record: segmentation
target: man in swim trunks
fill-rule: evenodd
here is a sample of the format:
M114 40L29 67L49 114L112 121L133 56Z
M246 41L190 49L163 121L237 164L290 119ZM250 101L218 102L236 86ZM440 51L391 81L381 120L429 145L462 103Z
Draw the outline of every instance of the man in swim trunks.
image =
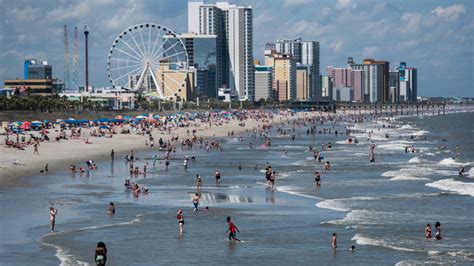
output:
M55 208L51 207L50 208L50 218L51 232L54 232L55 222L56 217L57 213L57 210Z
M199 200L200 198L198 193L194 193L196 194L193 197L193 201L192 199L194 207L194 211L198 211Z

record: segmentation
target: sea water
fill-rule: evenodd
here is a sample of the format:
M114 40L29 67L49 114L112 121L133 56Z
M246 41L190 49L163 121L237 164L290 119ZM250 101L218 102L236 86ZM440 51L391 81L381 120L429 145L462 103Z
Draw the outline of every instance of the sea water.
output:
M134 164L142 169L147 162L147 176L131 177L132 181L149 188L149 194L136 197L124 188L123 183L128 174L128 164L121 159L98 162L98 170L72 175L65 170L54 174L34 176L26 179L27 187L0 189L1 207L0 264L71 265L91 265L97 241L106 242L110 265L203 264L209 265L238 264L255 265L320 264L380 265L431 264L474 264L473 208L474 204L474 149L472 113L460 113L443 116L396 118L396 128L383 128L382 123L368 122L356 125L358 129L373 130L372 139L367 139L367 134L356 134L359 144L346 144L347 136L331 134L306 135L306 128L295 129L296 139L271 134L272 145L269 149L259 148L263 140L244 134L243 140L223 138L224 151L207 152L197 145L191 150L177 151L167 171L162 161L157 161L155 168L149 159L156 152L146 151L137 154L139 160ZM424 239L424 227L429 222L434 227L436 220L441 222L443 239L439 241ZM231 216L240 231L238 237L244 242L234 243L227 240L226 216ZM192 196L196 192L194 178L199 173L203 180L200 210L193 213ZM268 162L278 174L274 191L266 185L263 169ZM331 171L324 171L324 164L314 161L309 145L315 146L332 166ZM56 233L49 233L49 206L58 208ZM185 234L179 235L176 214L177 209L184 209ZM339 235L337 252L332 252L331 239L333 231ZM317 189L314 184L314 171L321 171L322 187ZM185 172L182 164L184 155L196 156ZM375 145L375 163L370 163L368 146L372 141ZM108 202L115 202L116 215L107 215ZM216 185L213 174L217 170L222 173L221 184ZM461 166L465 167L466 177L459 177L457 171ZM413 145L416 153L405 153L405 147ZM332 149L321 149L321 143L332 143ZM345 124L340 123L331 130L343 131ZM352 245L356 246L355 253L349 250ZM411 135L427 137L411 139ZM248 148L251 141L256 148Z

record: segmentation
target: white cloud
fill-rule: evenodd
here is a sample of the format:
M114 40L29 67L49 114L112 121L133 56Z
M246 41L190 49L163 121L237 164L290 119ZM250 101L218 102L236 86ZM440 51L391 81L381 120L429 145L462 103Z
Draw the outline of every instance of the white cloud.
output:
M368 57L374 57L376 53L379 49L378 47L374 46L368 46L363 49L363 56L367 58Z
M402 32L412 32L417 30L422 19L422 17L420 13L404 13L402 16L402 20L407 24L403 25Z
M339 52L341 49L343 45L343 41L341 40L339 40L330 44L330 48L335 52Z
M109 17L103 20L104 25L108 29L116 31L122 30L132 25L145 21L152 20L146 14L146 9L142 2L138 2L131 0L129 0L125 6L119 9L119 10L115 16Z
M352 1L350 0L337 0L336 7L339 10L344 9L350 6Z
M253 21L254 25L258 27L259 25L268 23L273 21L277 18L276 17L267 13L261 13L261 14L253 18Z
M7 17L11 20L18 22L26 22L33 21L37 20L40 16L40 10L36 8L28 7L28 6L24 8L16 8L8 9L7 13Z
M110 4L114 1L112 0L84 0L78 2L80 3L73 5L65 6L61 6L47 13L47 17L54 21L62 21L69 18L81 18L85 17L93 12L98 7Z
M311 0L285 0L284 3L284 5L285 7L294 6L302 5L311 3Z
M439 17L444 19L448 21L453 21L458 19L460 15L464 14L466 11L463 5L457 4L443 8L438 6L433 10L430 12L435 14Z

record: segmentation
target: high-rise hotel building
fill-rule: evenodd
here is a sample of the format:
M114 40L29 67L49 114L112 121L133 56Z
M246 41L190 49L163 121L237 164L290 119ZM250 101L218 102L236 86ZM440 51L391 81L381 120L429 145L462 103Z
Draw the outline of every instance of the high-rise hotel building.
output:
M227 2L218 2L215 4L205 4L202 2L188 2L188 31L206 35L217 35L217 83L219 87L227 86L238 96L240 100L254 100L254 83L253 46L253 13L251 7L236 6Z
M308 98L314 100L322 97L321 83L320 78L320 51L319 42L315 41L304 41L300 38L296 39L278 39L275 44L276 51L280 53L285 54L291 55L297 64L306 65L310 67L309 83L310 85L309 91Z

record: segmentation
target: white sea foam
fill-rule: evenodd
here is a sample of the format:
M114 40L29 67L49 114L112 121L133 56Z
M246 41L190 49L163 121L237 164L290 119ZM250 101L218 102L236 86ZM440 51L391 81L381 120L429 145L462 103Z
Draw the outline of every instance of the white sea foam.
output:
M455 171L441 170L429 167L410 167L408 168L403 168L399 170L393 171L389 171L382 173L382 176L387 177L391 177L390 181L391 180L395 181L410 180L433 180L427 177L429 176L438 175L444 176L448 176L456 173Z
M330 200L326 200L316 203L315 206L321 208L335 210L335 211L348 212L352 210L348 208L343 204L342 200L345 200L343 199L328 199Z
M411 163L421 163L421 162L420 158L416 157L411 158L408 162Z
M408 125L404 125L399 128L403 130L404 129L413 129L413 127L412 126L407 124Z
M458 250L460 251L453 251L447 252L447 254L453 257L461 257L472 262L473 260L474 262L474 253L468 251L462 250Z
M466 173L466 177L467 176L471 178L474 178L474 167L473 167Z
M364 236L361 234L357 234L350 240L356 241L356 243L360 245L364 245L379 246L392 249L395 250L409 252L416 252L416 250L408 248L395 246L390 244L383 240L375 239Z
M304 161L299 161L291 163L291 165L296 166L304 166L304 164L305 166Z
M433 250L429 250L428 253L428 255L438 255L442 252L434 250Z
M390 179L390 180L395 181L414 181L427 180L431 180L431 179L423 177L417 177L401 175L399 175Z
M442 160L437 164L441 165L450 166L459 166L464 164L457 161L455 160L457 159L451 158L446 158Z
M312 199L321 200L321 198L315 196L307 195L304 194L298 191L300 188L293 186L277 186L276 189L277 191L289 194Z
M421 130L419 131L413 132L412 135L417 136L421 136L426 134L430 132L429 131Z
M469 183L460 181L456 181L452 178L448 179L444 179L430 183L426 184L426 186L437 188L446 191L448 191L456 193L460 195L468 195L472 197L474 197L474 183Z

